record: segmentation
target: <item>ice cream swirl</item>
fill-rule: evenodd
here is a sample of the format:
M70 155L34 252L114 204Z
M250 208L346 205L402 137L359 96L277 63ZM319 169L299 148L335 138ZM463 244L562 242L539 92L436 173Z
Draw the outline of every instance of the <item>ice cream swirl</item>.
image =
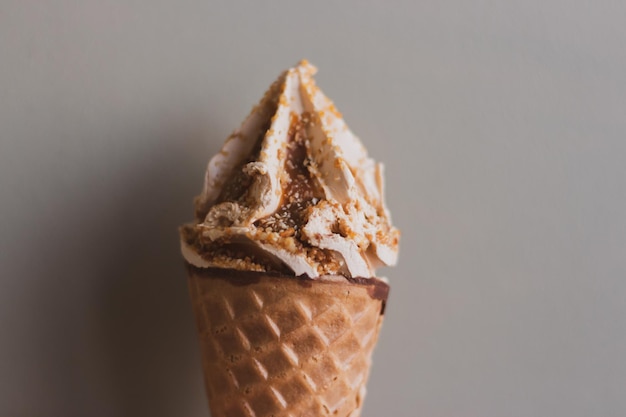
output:
M317 70L305 60L282 73L237 131L232 133L219 153L209 161L203 191L196 199L196 222L181 227L182 252L188 262L199 267L217 267L247 270L278 271L315 278L321 275L344 275L350 277L373 277L378 266L395 264L397 259L399 232L392 225L383 195L383 166L370 158L358 138L350 131L332 102L316 86L312 77Z

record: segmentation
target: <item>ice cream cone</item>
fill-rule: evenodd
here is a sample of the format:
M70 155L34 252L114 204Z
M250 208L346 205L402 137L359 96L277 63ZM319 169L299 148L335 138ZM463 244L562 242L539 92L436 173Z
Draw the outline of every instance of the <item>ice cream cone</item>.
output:
M379 334L389 287L379 279L350 279L339 276L324 276L314 280L268 273L239 271L213 268L197 268L188 264L189 287L200 339L204 376L212 417L318 417L322 416L357 417L361 412L373 349Z

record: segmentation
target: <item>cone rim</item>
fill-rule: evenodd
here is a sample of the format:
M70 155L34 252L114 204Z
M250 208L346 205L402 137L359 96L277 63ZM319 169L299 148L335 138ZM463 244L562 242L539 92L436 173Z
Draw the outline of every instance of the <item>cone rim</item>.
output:
M310 287L314 285L337 285L365 287L368 293L372 299L382 301L381 315L384 314L385 306L388 299L390 288L389 284L381 279L376 277L367 278L359 277L346 277L342 275L325 275L312 279L305 274L297 276L276 272L269 272L249 271L230 269L211 267L206 268L198 267L187 262L184 263L189 276L194 276L203 279L221 279L230 283L235 286L243 286L257 283L264 279L278 280L287 279L296 282L304 287Z

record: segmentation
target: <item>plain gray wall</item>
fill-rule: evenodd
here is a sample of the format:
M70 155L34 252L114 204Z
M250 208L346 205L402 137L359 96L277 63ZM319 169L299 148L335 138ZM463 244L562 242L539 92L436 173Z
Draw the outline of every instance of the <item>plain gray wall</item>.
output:
M192 199L199 191L206 162L281 71L305 56L320 68L317 80L376 159L386 163L388 204L402 233L400 266L384 271L392 283L391 298L370 381L364 416L558 417L622 416L626 415L626 9L619 1L310 1L61 1L3 0L0 11L0 416L207 416L197 342L178 245L177 226L192 218Z

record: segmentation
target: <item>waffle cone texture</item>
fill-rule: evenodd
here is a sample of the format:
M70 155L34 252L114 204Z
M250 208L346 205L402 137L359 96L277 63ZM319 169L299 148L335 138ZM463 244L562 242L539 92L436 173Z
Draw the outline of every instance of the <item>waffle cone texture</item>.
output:
M211 268L202 269L187 265L189 288L199 334L205 383L212 417L358 417L361 412L373 351L382 322L389 286L379 279L349 279L342 277L322 277L315 279Z

